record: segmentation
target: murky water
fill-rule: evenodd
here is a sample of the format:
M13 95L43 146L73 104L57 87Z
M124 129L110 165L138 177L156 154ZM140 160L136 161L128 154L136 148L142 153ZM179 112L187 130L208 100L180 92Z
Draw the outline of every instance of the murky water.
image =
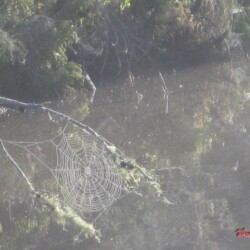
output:
M83 122L111 141L125 153L147 168L149 171L153 169L164 190L166 196L174 205L165 206L155 198L146 185L138 189L146 196L140 197L133 194L126 195L99 216L94 225L102 230L101 244L83 238L75 239L74 233L60 227L50 221L48 214L41 212L41 207L27 195L26 184L13 166L5 159L3 150L1 153L1 187L0 220L2 233L0 229L0 246L4 249L58 249L119 250L138 249L153 250L202 249L206 250L229 249L249 249L250 243L249 239L236 238L235 230L244 227L250 231L250 198L249 194L250 160L250 140L249 136L250 126L249 120L250 106L248 102L249 82L250 77L247 73L248 64L242 64L241 68L235 67L233 73L229 64L205 65L200 67L162 72L166 85L165 87L157 72L149 77L141 76L121 84L99 88L89 115ZM39 114L16 114L9 116L1 116L1 138L8 140L46 140L53 137L58 132L54 123ZM62 105L58 104L56 108L68 113L77 103L77 98L73 104ZM33 170L33 182L38 178L48 178L42 172Z

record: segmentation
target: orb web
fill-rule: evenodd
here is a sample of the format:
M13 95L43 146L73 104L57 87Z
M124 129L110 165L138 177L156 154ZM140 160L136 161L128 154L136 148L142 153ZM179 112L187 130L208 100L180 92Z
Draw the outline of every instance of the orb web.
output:
M56 144L57 166L55 170L54 170L57 181L61 188L61 191L63 195L64 202L73 209L78 212L97 212L111 205L113 201L119 198L123 186L122 179L116 166L112 159L108 156L105 148L102 143L98 143L93 136L81 131L82 132L63 133L60 141Z
M0 107L0 116L6 113L7 111L7 109L3 107Z
M115 163L112 159L103 142L83 129L70 126L66 126L58 135L49 140L42 141L28 142L7 141L1 140L1 142L6 148L10 155L18 162L25 166L34 165L39 169L38 174L41 172L41 180L38 176L39 181L35 183L39 190L43 189L43 192L57 195L60 202L69 207L76 213L86 218L86 213L92 213L99 212L108 207L121 196L121 192L125 190L122 177ZM46 179L48 174L53 176L57 182L52 182Z

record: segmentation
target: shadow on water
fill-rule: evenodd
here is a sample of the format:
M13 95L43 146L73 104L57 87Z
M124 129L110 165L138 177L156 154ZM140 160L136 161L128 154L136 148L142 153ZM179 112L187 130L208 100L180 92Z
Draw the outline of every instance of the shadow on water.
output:
M249 239L236 238L235 229L245 227L250 230L249 208L250 204L249 187L250 167L250 142L249 138L250 124L249 120L250 106L249 102L250 76L245 73L250 66L246 63L246 68L235 68L233 72L228 64L209 65L177 71L161 72L168 86L164 86L158 74L148 77L132 78L125 83L98 89L93 106L90 109L90 114L84 121L126 153L149 170L153 170L158 177L167 197L176 205L166 206L154 199L147 186L140 187L146 193L146 197L139 197L132 194L121 199L104 212L95 223L102 232L102 240L100 244L84 239L72 241L72 235L51 223L48 218L28 203L31 199L22 195L24 187L10 191L15 185L22 186L22 181L17 179L15 171L1 171L1 189L4 193L0 207L0 221L3 229L0 234L2 249L5 245L12 249L21 249L16 247L22 243L23 249L73 249L104 250L108 249L183 250L199 249L203 250L232 249L249 249ZM19 115L3 120L5 128L4 136L13 135L13 130L18 126L31 128L27 117L23 118ZM41 126L39 137L47 134L52 128L43 124L33 126L37 129ZM18 139L23 140L24 135L19 133ZM5 165L5 160L1 152L1 160ZM8 239L5 232L12 234ZM17 223L23 223L23 230ZM66 109L70 110L71 104Z

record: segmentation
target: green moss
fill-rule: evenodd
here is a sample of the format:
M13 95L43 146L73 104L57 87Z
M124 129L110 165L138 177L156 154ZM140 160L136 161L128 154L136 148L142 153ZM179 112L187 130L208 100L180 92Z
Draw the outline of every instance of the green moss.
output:
M113 154L113 160L114 158L116 164L119 168L124 181L125 181L126 187L128 190L132 190L136 187L141 183L141 180L146 180L152 188L156 196L156 197L160 198L163 203L167 205L172 205L175 203L170 202L165 196L160 184L156 181L155 176L144 168L138 165L135 160L126 158L121 157L123 156L116 155L116 150L114 153L110 150L109 146L110 153ZM156 156L154 155L153 154L152 161L152 162L156 160Z
M116 147L113 145L109 146L108 145L108 150L113 154L115 154L116 150Z
M73 210L68 207L63 207L55 198L51 198L44 196L40 196L40 198L43 202L46 205L51 209L52 213L52 217L58 224L64 226L62 227L67 227L67 226L72 228L78 232L78 235L83 235L87 238L93 238L99 242L100 242L100 232L95 229L92 224L90 224L85 221L79 216L75 213L74 214Z

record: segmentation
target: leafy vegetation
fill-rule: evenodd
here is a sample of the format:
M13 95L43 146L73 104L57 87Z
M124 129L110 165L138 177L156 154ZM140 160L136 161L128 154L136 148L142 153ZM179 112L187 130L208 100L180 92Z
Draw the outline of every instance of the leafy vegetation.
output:
M33 101L39 99L49 99L60 95L70 89L83 89L86 69L95 82L133 73L139 68L163 62L172 63L185 60L194 60L207 58L212 51L223 54L228 53L230 43L229 39L231 32L243 33L243 47L248 50L249 28L249 5L244 1L221 1L199 0L195 1L159 0L144 0L140 1L132 0L88 0L84 1L76 0L49 0L45 1L37 0L12 0L3 2L0 8L0 66L0 77L5 80L0 85L2 94L12 97L19 96ZM233 15L237 17L237 28L235 32L235 24L232 16L238 8L245 11Z

